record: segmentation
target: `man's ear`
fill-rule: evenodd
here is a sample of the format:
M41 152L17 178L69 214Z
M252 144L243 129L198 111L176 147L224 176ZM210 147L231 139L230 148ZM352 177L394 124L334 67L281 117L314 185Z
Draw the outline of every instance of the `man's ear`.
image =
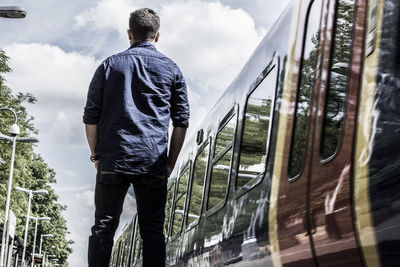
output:
M133 39L132 32L131 33L130 29L128 29L127 32L129 40L132 40Z
M157 32L156 36L154 40L154 42L158 42L160 36L160 32Z

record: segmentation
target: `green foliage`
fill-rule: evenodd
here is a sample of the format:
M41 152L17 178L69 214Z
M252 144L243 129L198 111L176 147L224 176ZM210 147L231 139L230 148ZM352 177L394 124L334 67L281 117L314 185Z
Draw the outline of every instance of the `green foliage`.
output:
M51 222L40 221L38 225L38 231L36 249L36 253L38 253L40 235L51 233L55 237L44 239L43 247L48 255L55 255L61 266L67 266L66 260L72 251L71 246L73 241L67 240L66 235L68 232L65 220L62 215L66 208L66 206L57 203L58 197L50 185L56 183L55 173L33 149L33 144L25 143L17 143L16 148L13 181L13 185L32 190L46 189L50 194L45 195L34 195L32 200L31 211L31 216L47 217L51 217ZM12 70L8 67L8 58L2 50L0 52L0 107L9 107L14 109L18 117L18 122L21 132L19 137L24 137L31 136L38 133L33 123L33 117L28 114L24 104L33 104L37 101L32 94L26 93L18 93L14 95L11 89L4 84L5 79L1 74ZM6 163L0 165L0 212L1 224L3 224L7 190L12 147L10 142L6 141L0 141L0 156ZM28 203L28 198L27 194L13 190L11 196L11 201L10 208L17 217L16 235L23 243L26 216ZM0 115L0 132L8 135L9 128L14 122L14 118L11 112L3 111ZM32 252L34 229L34 221L30 220L27 244L27 251Z

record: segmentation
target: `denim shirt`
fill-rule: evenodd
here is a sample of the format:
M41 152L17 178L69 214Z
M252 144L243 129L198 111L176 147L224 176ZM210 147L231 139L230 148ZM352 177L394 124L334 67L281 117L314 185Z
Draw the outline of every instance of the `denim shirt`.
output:
M83 119L84 124L98 124L98 141L94 151L100 159L100 168L105 170L137 175L142 174L162 176L167 174L167 163L168 129L171 118L174 126L188 128L189 107L185 80L179 68L173 61L162 54L149 42L137 42L127 50L108 58L98 67L90 84Z

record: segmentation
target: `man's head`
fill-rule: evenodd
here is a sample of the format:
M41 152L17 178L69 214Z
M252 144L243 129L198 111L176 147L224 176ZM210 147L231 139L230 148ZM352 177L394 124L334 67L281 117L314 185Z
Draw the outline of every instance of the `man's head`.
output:
M157 42L159 37L160 19L158 15L154 10L147 8L143 8L135 11L130 14L128 35L131 43L132 44L136 42L143 41Z

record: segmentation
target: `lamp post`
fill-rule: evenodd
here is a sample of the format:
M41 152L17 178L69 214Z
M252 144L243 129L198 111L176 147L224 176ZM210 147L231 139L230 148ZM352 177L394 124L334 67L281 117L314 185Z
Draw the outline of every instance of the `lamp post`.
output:
M42 234L40 240L40 242L39 255L43 254L40 252L42 251L42 247L43 237L53 237L53 234Z
M45 259L49 259L51 257L55 257L55 255L50 255L46 254L46 251L43 252L42 261L42 267L43 267L47 266L47 261L49 261ZM53 244L52 246L48 247L48 249L52 249L54 248Z
M47 255L47 258L50 264L50 267L52 266L52 262L57 262L58 260L57 258L56 260L56 255L52 254L51 255Z
M41 220L48 220L46 221L52 220L48 217L34 217L30 216L30 219L32 219L36 220L35 227L34 240L32 254L32 260L31 267L33 267L34 263L35 253L35 247L36 243L37 229L38 221Z
M27 13L26 12L22 7L14 6L0 6L0 17L16 19L23 18L25 18Z
M16 141L29 142L36 142L39 140L36 138L17 138L20 132L19 126L17 124L17 116L14 110L10 108L0 108L0 111L8 111L12 113L14 117L14 124L10 126L9 133L11 137L0 133L0 140L5 140L12 141L12 149L10 167L8 184L8 188L6 202L5 217L3 226L3 230L1 246L0 259L0 267L3 266L4 260L5 245L6 233L6 228L8 221L10 201L12 184L15 153Z
M29 194L28 195L28 209L26 219L26 223L24 237L23 251L22 258L22 263L26 262L25 261L26 247L27 240L27 236L29 223L31 204L31 202L33 195L34 194L48 194L48 191L46 190L30 190L19 187L14 187L15 190Z
M51 259L50 262L50 267L54 266L53 265L53 261L54 263L58 262L58 259Z

